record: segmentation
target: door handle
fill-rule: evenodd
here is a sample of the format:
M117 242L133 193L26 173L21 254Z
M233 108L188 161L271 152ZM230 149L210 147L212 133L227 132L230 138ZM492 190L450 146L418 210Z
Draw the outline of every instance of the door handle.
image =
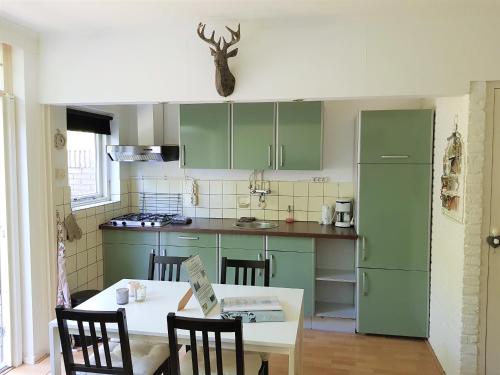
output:
M366 261L367 257L366 248L366 237L364 236L362 236L361 242L362 240L361 251L361 257L363 261Z
M362 272L362 294L365 296L369 295L368 294L367 280L367 276L366 272Z
M500 236L495 235L491 235L487 237L487 241L490 246L494 249L495 249L500 246Z
M259 253L257 257L259 262L260 261L262 260L262 255ZM262 276L262 269L259 269L258 272L258 276Z
M280 148L280 166L283 167L284 165L284 145L281 145Z
M271 276L272 277L276 276L275 275L274 270L274 255L270 254L272 255L269 255L270 264Z
M189 240L199 240L199 237L195 237L183 236L178 236L178 239Z
M405 159L409 158L409 155L381 155L380 157L384 159Z
M272 165L272 145L268 145L268 166L271 167Z
M186 165L185 158L186 150L186 146L184 145L182 145L182 165L184 166Z

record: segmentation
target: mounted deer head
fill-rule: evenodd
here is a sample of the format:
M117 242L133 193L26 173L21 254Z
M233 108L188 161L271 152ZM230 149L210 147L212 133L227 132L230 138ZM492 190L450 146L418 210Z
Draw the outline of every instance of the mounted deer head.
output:
M205 30L206 24L199 23L197 30L198 36L210 45L211 54L214 56L214 61L216 69L215 76L215 82L217 91L221 96L226 97L233 93L235 85L235 78L229 69L227 59L236 56L238 51L238 47L228 52L228 48L237 43L240 39L240 25L238 25L237 31L235 31L226 26L226 28L231 34L231 39L228 43L223 36L222 39L222 47L221 44L221 36L216 43L214 36L216 31L212 31L211 37L207 38L205 35Z

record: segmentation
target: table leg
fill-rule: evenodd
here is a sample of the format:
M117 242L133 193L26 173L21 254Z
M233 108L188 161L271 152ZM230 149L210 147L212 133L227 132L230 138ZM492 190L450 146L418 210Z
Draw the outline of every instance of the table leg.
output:
M296 367L296 357L295 359L296 351L297 346L293 346L295 347L290 348L289 353L288 373L290 375L297 375L298 373Z
M60 346L61 348L60 338L57 326L49 327L50 354L51 375L61 375L61 359Z
M303 351L303 343L304 321L304 315L302 307L299 319L299 330L298 328L296 343L294 348L295 374L302 375L303 371L303 364L302 360L303 356L302 357Z

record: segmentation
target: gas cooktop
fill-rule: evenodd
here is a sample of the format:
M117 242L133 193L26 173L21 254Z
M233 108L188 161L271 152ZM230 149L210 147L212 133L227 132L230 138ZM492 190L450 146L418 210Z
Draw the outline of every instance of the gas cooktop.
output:
M110 222L113 226L147 227L162 226L168 224L175 215L173 214L162 214L140 213L133 213L121 216L111 219Z

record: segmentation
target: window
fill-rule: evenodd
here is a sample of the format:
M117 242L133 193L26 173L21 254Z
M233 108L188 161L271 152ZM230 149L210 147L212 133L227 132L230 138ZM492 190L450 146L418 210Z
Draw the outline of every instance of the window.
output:
M72 202L74 206L83 205L109 200L107 177L107 160L105 150L107 135L110 135L110 126L111 116L79 110L80 109L67 108L67 146L68 174L68 181L71 188Z
M103 158L105 139L105 135L87 132L77 131L67 131L68 177L69 186L71 187L72 200L75 205L84 204L107 199L108 197L106 185L105 165L105 158Z

